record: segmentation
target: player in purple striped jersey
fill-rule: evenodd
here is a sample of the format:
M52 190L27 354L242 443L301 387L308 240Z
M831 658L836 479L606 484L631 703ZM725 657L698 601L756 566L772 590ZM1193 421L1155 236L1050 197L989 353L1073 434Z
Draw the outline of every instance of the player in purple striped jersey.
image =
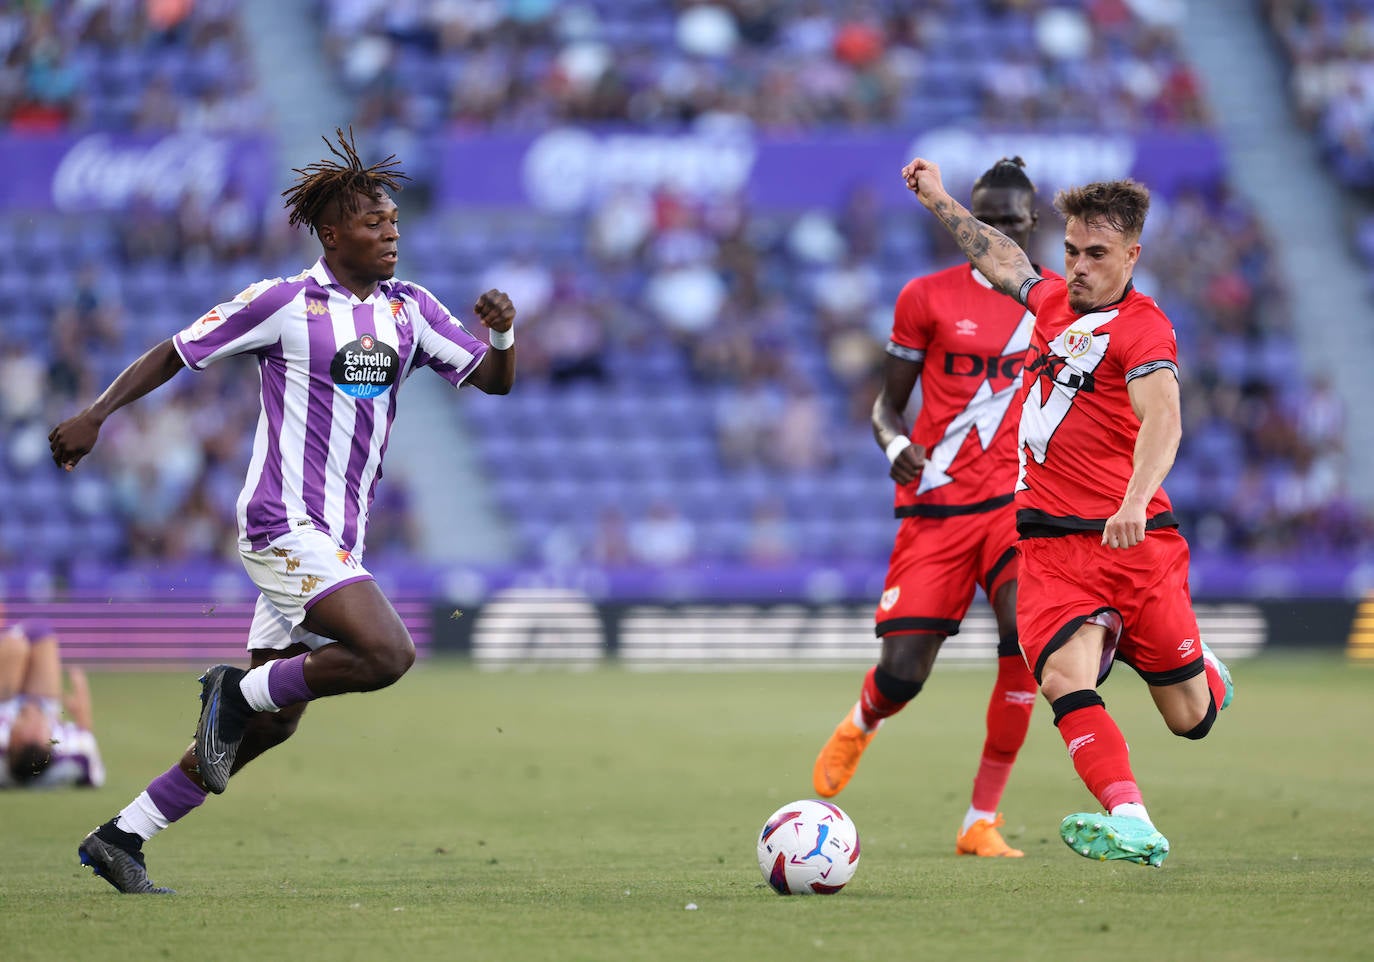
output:
M45 622L29 621L0 631L0 788L100 787L104 782L105 771L93 731L91 697L84 673L75 667L68 670L69 690L64 694L58 637Z
M195 740L182 758L117 815L86 837L79 850L82 860L122 892L158 893L143 867L142 843L224 788L234 771L292 735L308 701L319 697L379 689L397 681L414 661L414 646L406 627L362 563L366 528L401 384L416 367L429 367L457 387L467 383L488 394L508 394L516 372L512 328L516 310L505 293L492 289L478 296L473 313L490 332L488 344L470 334L426 288L393 278L398 258L398 211L389 193L401 187L395 158L364 168L350 138L339 130L337 146L325 140L336 159L308 165L285 195L291 221L316 233L324 255L295 277L258 282L146 353L126 369L89 408L54 428L49 438L55 463L70 471L94 446L102 423L114 411L159 387L186 366L197 371L225 357L249 353L259 362L262 406L247 478L238 502L239 545L245 568L261 592L249 636L250 670L215 665L202 678L202 709Z

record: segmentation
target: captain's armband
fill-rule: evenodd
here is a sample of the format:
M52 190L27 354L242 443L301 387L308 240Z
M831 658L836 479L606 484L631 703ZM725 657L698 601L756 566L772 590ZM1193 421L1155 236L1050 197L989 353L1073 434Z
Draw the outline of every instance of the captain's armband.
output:
M1028 306L1028 298L1032 288L1044 279L1039 276L1031 276L1023 280L1017 292L1016 299L1024 305Z

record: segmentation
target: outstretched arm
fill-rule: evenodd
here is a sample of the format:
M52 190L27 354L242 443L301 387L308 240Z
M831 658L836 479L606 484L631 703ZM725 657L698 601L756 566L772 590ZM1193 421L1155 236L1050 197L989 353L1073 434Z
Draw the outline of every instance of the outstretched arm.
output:
M48 435L53 461L69 472L95 446L101 426L108 416L125 405L149 393L166 382L185 366L171 339L167 339L152 348L126 368L94 402L83 411L57 425Z
M512 389L515 373L515 350L512 341L504 349L496 345L504 339L499 336L492 341L492 349L487 351L466 382L487 394L507 394ZM502 335L510 333L517 312L506 292L493 289L481 294L474 306L474 311L480 322L495 334Z
M938 167L934 162L917 157L903 168L902 175L908 187L926 208L932 212L949 231L975 268L981 273L1000 291L1020 300L1025 282L1040 277L1024 252L1016 242L976 218L944 189Z

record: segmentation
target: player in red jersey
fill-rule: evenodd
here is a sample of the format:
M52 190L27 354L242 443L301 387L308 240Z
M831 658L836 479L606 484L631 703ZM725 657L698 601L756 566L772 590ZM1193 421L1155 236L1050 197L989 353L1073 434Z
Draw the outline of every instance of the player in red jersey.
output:
M1130 766L1126 741L1096 691L1116 659L1129 664L1145 681L1169 730L1189 739L1202 739L1234 695L1230 673L1200 639L1188 589L1188 550L1161 485L1173 463L1181 433L1176 341L1171 323L1152 299L1135 290L1131 281L1150 200L1146 187L1127 179L1059 191L1054 205L1065 219L1065 277L1045 278L1033 267L1016 241L976 218L945 191L936 164L918 157L901 171L908 186L951 232L970 261L999 289L1020 299L1036 316L1027 358L1019 444L1021 469L1016 496L1021 588L1018 615L1021 644L1080 778L1109 814L1074 813L1061 822L1061 838L1083 857L1161 865L1170 843L1153 825Z
M986 715L987 734L969 808L955 842L957 854L1021 857L1002 837L997 809L1015 759L1025 739L1035 699L1035 684L1018 647L1016 624L1016 534L1012 491L1016 481L1016 439L1022 366L1034 318L1020 303L997 292L982 274L965 264L911 280L898 296L884 370L884 384L873 406L872 423L876 443L887 453L896 490L895 513L901 520L876 616L875 632L882 640L879 660L865 677L859 699L822 748L813 770L813 788L824 798L843 790L882 720L901 710L924 686L944 639L957 633L978 586L990 600L999 627L998 674ZM1000 161L975 181L970 202L982 220L1000 227L1024 249L1036 224L1035 189L1018 159ZM919 376L921 409L909 433L904 413Z

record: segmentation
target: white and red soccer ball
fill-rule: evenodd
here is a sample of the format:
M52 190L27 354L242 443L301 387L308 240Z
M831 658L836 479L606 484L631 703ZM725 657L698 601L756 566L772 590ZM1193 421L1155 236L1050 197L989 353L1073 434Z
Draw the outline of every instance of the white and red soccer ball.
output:
M860 841L855 825L839 807L829 802L808 799L793 802L781 807L764 824L758 842L757 851L760 868L765 880L778 894L833 894L841 890L854 876L860 856Z

